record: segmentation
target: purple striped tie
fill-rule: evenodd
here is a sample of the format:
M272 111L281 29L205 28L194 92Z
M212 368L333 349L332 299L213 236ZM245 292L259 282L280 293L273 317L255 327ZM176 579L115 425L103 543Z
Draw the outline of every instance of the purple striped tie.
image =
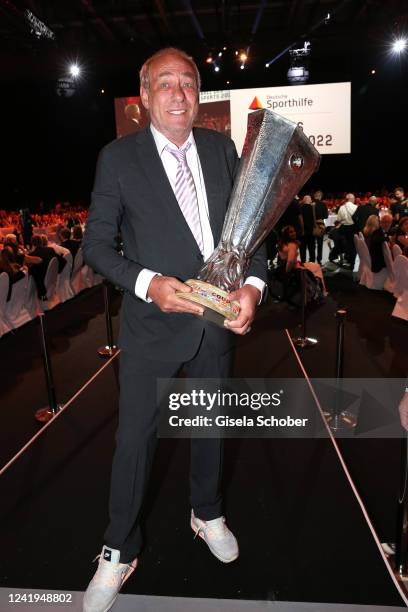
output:
M166 150L172 154L176 159L178 163L174 193L187 223L199 247L201 252L203 252L203 239L198 204L197 195L194 180L186 159L186 154L191 145L190 141L183 149L174 149L167 145Z

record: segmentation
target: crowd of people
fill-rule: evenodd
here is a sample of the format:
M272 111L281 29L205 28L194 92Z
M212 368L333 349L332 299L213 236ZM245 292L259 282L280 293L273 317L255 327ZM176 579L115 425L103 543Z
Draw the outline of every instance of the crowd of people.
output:
M403 254L408 256L408 199L402 186L385 195L343 193L340 197L331 195L325 199L321 189L295 198L291 203L268 238L268 260L276 262L275 275L284 287L283 293L289 299L299 288L299 273L302 268L306 269L311 293L320 299L326 293L321 266L333 263L347 269L354 270L356 253L353 236L361 231L370 252L373 272L378 272L385 267L382 245L385 240L392 246L397 243ZM50 258L57 255L60 272L65 263L64 254L70 251L74 260L82 239L82 233L88 211L83 204L72 205L68 202L60 202L48 211L30 213L27 208L17 212L0 210L0 228L9 228L10 232L0 238L0 272L7 272L10 279L10 296L12 284L18 281L27 269L35 279L39 297L45 299L44 278ZM327 261L323 262L323 244L325 237L330 250ZM48 239L46 232L53 229L53 240ZM314 276L315 291L311 288ZM327 221L330 216L333 220L332 225Z
M345 194L337 208L330 207L321 190L294 199L289 206L268 239L268 257L274 278L282 282L282 298L290 303L300 288L300 270L305 269L308 282L312 287L312 277L315 277L316 290L315 295L319 296L319 290L324 294L325 290L321 265L325 263L323 269L332 264L354 271L356 256L354 236L361 233L367 245L371 258L372 272L378 272L386 267L383 252L383 243L388 242L390 247L398 244L402 254L408 256L408 200L402 187L397 187L393 192L381 197L370 194L358 198L352 193ZM329 250L327 262L323 262L323 241L327 235ZM332 223L328 222L330 216Z
M10 300L13 285L24 277L27 272L34 278L39 300L47 300L45 278L48 266L52 258L56 257L58 262L58 273L62 271L67 262L66 256L70 253L74 259L81 245L83 234L83 227L86 217L86 210L65 210L58 208L49 214L39 215L40 214L31 215L23 211L19 213L10 213L0 212L0 227L6 227L11 230L0 238L0 273L6 272L10 282L7 300ZM48 239L47 230L52 226L53 232L53 240ZM33 228L38 228L40 233L34 233Z

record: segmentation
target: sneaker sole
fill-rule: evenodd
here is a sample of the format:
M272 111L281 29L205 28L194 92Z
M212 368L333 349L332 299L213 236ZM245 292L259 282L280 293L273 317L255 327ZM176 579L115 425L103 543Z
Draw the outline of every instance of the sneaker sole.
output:
M205 538L201 531L197 529L192 519L191 522L191 527L197 537L197 535L202 539L203 539L206 544L213 555L219 560L224 563L228 563L232 562L237 559L239 555L239 550L238 553L233 558L229 559L225 559L220 556L213 550L205 539Z
M120 589L122 588L124 584L131 575L135 570L137 566L137 558L133 561L132 561L130 565L128 570L124 576L119 590L115 597L112 601L108 606L99 612L109 612L113 606L119 594Z

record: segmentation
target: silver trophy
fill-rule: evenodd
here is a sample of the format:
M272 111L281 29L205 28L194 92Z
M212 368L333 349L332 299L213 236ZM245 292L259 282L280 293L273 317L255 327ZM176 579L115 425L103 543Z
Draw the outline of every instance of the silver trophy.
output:
M196 278L185 281L192 289L192 293L179 293L183 298L200 303L204 308L204 317L222 326L225 318L232 320L239 315L239 302L228 300L228 293L242 287L251 257L277 222L289 204L319 165L320 155L301 129L294 123L271 111L263 109L251 113L248 117L248 128L237 175L234 185L219 244L201 268Z

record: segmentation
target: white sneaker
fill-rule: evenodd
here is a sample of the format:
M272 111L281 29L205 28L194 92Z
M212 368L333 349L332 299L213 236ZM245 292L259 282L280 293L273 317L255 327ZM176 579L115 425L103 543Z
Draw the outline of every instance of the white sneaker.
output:
M104 546L101 553L95 560L99 558L98 568L85 593L83 601L83 612L108 612L114 603L122 586L136 568L137 564L137 558L128 564L119 562L120 556L120 551Z
M204 521L195 517L193 510L191 513L191 527L195 533L195 537L200 536L207 544L211 552L222 562L227 563L234 561L239 556L239 550L236 538L226 525L225 518L222 516L216 519L208 521Z

